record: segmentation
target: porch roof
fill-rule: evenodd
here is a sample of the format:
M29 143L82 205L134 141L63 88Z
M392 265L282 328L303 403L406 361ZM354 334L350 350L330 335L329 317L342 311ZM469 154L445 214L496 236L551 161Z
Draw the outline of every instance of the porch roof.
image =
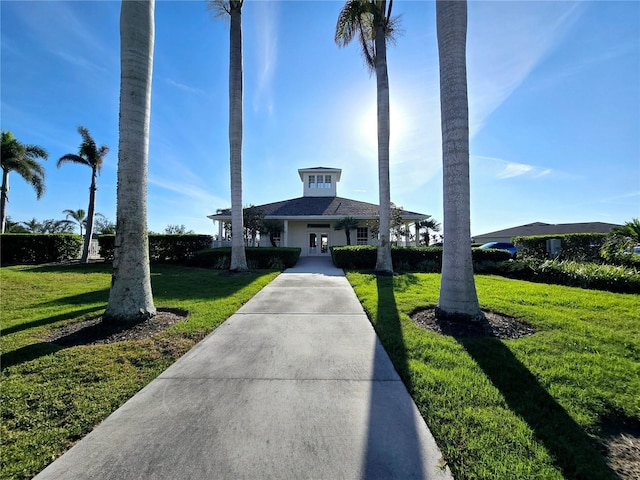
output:
M320 217L330 219L348 217L353 217L359 219L372 219L378 216L378 205L340 197L299 197L297 198L255 206L263 211L266 219L280 219L284 220L301 219L309 217L316 218ZM401 209L403 219L413 221L428 218L428 215ZM225 220L231 218L228 213L208 215L211 220Z

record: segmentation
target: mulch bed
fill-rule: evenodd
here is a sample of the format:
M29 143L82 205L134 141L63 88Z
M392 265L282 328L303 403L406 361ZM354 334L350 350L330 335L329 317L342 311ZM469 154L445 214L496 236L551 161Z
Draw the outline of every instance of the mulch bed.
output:
M65 347L80 345L93 345L106 344L129 340L141 340L152 336L179 322L186 320L188 315L186 311L176 310L158 310L156 315L146 320L131 324L121 323L103 323L101 316L66 325L56 329L43 340Z
M483 320L476 322L448 320L440 319L436 318L435 309L431 308L414 312L411 317L414 323L423 328L439 334L450 336L457 338L472 338L491 337L501 339L517 339L532 335L535 331L534 328L512 317L491 312L483 312L484 316Z

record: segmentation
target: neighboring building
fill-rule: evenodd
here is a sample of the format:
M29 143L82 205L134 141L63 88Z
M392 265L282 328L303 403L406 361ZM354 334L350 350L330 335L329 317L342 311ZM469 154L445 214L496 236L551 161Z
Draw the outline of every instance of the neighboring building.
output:
M609 233L611 229L621 225L599 222L572 223L560 224L550 224L539 222L528 224L488 233L481 235L474 236L474 241L478 243L499 242L510 242L513 237L520 236L553 235L558 235L580 233Z
M301 247L303 256L316 255L328 255L330 246L346 245L346 236L344 230L333 230L336 222L345 217L352 217L360 221L358 228L351 231L351 245L377 244L366 223L378 219L378 205L358 201L337 196L337 185L341 177L341 169L335 168L317 167L297 170L303 185L303 196L296 198L253 207L262 210L266 220L274 220L282 222L282 232L275 239L278 245L289 247ZM427 219L428 215L402 210L400 215L408 228L417 221ZM218 238L223 239L223 225L231 221L230 214L214 214L207 217L218 223ZM260 243L264 246L270 245L268 238ZM224 242L213 242L219 246Z

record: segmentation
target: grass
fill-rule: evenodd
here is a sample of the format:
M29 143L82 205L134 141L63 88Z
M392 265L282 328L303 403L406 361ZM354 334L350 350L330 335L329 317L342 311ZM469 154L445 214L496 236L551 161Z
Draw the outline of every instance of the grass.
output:
M101 315L106 307L111 277L111 267L107 265L84 266L18 267L0 269L0 305L3 333L0 343L2 362L0 401L0 434L2 450L0 477L4 479L30 478L72 445L228 317L278 274L274 272L263 272L234 276L222 272L175 266L152 266L152 282L156 307L189 311L188 319L149 339L101 345L84 345L64 348L42 340L55 327Z
M538 333L522 339L503 341L488 338L457 340L421 329L410 320L410 314L417 309L434 306L437 302L440 276L436 274L409 274L393 277L384 277L352 272L348 277L392 360L434 435L456 479L597 479L616 478L603 455L602 441L608 427L640 426L640 296L534 283L482 275L475 276L482 309L512 316L535 327Z

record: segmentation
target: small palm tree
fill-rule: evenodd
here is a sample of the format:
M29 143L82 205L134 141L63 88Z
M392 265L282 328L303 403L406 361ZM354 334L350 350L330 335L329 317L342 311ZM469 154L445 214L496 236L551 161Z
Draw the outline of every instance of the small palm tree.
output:
M8 201L9 181L9 172L14 171L17 173L28 183L33 187L36 192L37 198L40 199L44 193L45 189L44 181L45 177L45 172L43 166L36 160L40 158L45 160L49 157L45 149L35 145L27 145L23 144L16 139L10 131L1 131L1 145L0 164L2 171L2 180L0 204L0 232L5 233L6 217L6 205Z
M351 245L351 231L356 229L359 224L359 220L352 217L343 217L337 221L334 227L334 230L344 230L346 238L347 245Z
M625 257L624 253L633 251L633 247L640 245L640 219L634 218L621 226L613 228L605 240L601 249L601 256L608 260L613 260Z
M264 220L260 228L260 233L268 234L270 241L272 247L277 247L275 236L279 234L283 231L283 223L277 220L270 219L268 220Z
M386 41L393 38L396 20L391 17L393 1L379 0L347 0L338 17L335 34L335 42L340 46L346 46L357 36L362 49L362 53L369 70L376 73L377 87L378 166L379 186L379 215L380 225L376 267L376 271L386 274L393 273L390 237L390 217L391 213L389 167L389 141L390 137L389 86L386 53Z
M61 212L66 215L66 219L68 220L70 216L79 226L80 232L81 237L83 233L83 225L85 225L87 220L86 217L86 213L83 209L73 210L68 209Z
M636 218L631 219L633 220L627 222L622 226L613 228L611 231L611 234L616 236L625 237L629 239L637 244L640 244L640 219Z
M430 231L440 232L441 226L439 222L429 216L427 218L421 221L416 222L416 233L419 237L421 236L425 245L429 247L430 239ZM420 234L421 229L425 229L424 233Z
M89 248L93 231L96 192L97 188L96 183L97 177L100 173L104 158L109 151L108 147L104 145L98 147L88 131L85 127L81 126L77 128L82 138L78 154L67 154L61 157L56 164L59 169L64 163L69 162L89 166L92 171L89 202L87 218L86 231L83 250L80 262L82 263L88 262Z
M30 221L26 222L20 222L21 225L26 229L28 233L43 233L43 225L42 223L37 221L36 218L32 218Z

